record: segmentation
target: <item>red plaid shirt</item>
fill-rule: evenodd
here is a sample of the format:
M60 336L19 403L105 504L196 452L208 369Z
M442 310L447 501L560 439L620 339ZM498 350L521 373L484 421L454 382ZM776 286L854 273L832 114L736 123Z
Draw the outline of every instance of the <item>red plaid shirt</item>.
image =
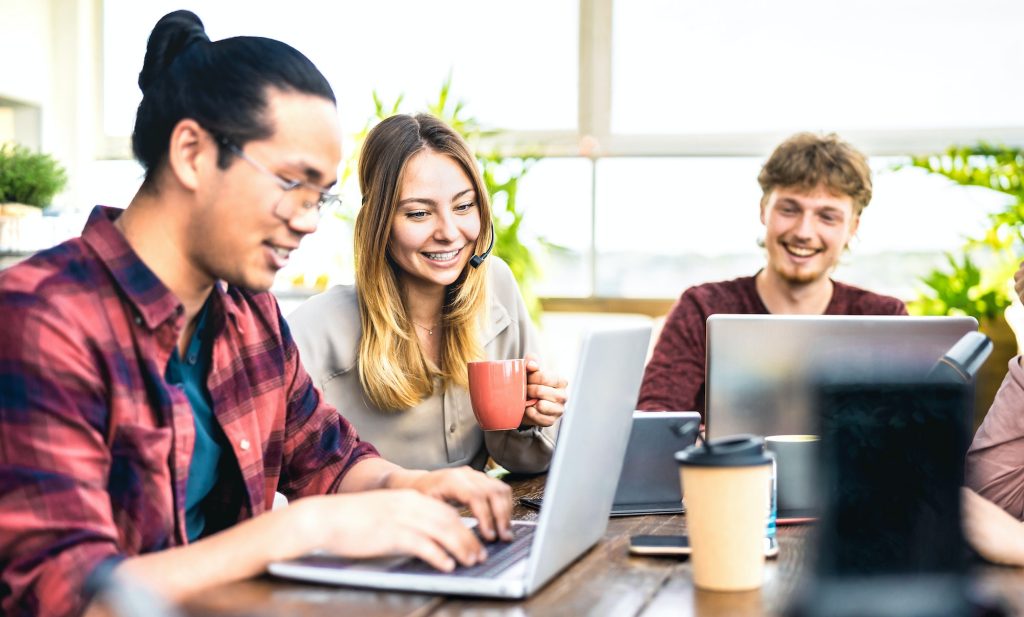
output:
M61 244L0 273L0 595L3 614L75 614L84 607L83 584L91 572L106 559L142 554L187 543L184 509L187 477L194 441L194 422L185 392L164 382L165 367L184 325L183 306L140 260L111 222L121 211L96 207L80 238ZM334 409L324 402L300 364L296 347L272 295L217 285L209 311L210 327L216 333L207 383L215 414L232 448L213 493L208 523L213 531L270 509L276 489L290 498L334 492L347 470L358 460L377 454Z

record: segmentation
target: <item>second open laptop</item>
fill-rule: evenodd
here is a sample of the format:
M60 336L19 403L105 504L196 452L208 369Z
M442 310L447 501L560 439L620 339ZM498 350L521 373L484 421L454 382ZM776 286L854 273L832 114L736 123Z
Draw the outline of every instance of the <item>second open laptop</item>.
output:
M706 430L708 439L743 433L767 436L814 433L817 425L809 400L816 374L823 368L840 371L844 367L870 366L884 374L886 367L900 368L917 367L923 374L968 332L976 331L979 323L971 317L847 316L770 315L712 315L707 319Z
M700 414L696 412L660 412L636 411L634 417L630 438L612 509L612 516L679 513L683 512L681 484L678 465L673 454L694 444L700 427Z
M680 476L674 454L694 444L699 430L701 415L697 412L661 412L635 411L633 417L632 428L610 515L614 517L656 514L675 514L683 512ZM524 499L519 502L529 507L540 508L543 504L542 499Z
M970 317L732 315L712 315L707 322L706 432L710 439L743 432L766 436L797 436L817 434L821 410L816 408L813 399L823 373L843 376L846 380L870 383L887 374L914 374L923 381L938 359L950 353L956 356L948 367L963 372L975 371L987 355L987 346L981 352L969 336L963 345L966 355L955 352L955 345L968 333L977 331L977 321ZM778 524L814 519L821 510L820 495L807 485L811 472L800 473L784 464L778 464ZM805 490L797 492L799 499L789 492L796 477Z
M620 472L650 335L650 325L638 327L592 332L584 337L579 363L562 423L545 488L547 506L540 512L537 522L513 521L514 542L487 544L489 557L483 564L446 573L436 571L424 562L409 558L388 558L369 560L349 560L321 554L269 565L271 575L323 583L381 589L492 597L521 598L532 594L598 542L605 533L617 478Z

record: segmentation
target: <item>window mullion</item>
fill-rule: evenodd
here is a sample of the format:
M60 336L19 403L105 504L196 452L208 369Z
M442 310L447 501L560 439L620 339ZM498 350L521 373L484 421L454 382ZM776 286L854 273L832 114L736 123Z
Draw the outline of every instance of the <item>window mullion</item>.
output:
M593 298L597 293L597 252L596 239L597 225L596 190L597 158L601 155L602 145L609 140L611 124L612 59L612 26L613 0L580 0L579 11L579 85L578 90L579 148L582 153L591 157L590 233L588 258L589 294Z

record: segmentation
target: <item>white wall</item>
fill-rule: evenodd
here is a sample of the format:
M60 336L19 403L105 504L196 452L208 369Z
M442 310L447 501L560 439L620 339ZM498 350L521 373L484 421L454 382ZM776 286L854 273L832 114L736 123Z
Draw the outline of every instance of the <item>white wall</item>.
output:
M69 179L68 189L54 201L58 207L76 203L76 195L83 180L80 176L95 157L97 150L96 109L98 15L100 0L0 0L0 92L0 98L15 103L15 136L19 141L53 155L67 168Z
M51 78L48 68L52 66L51 44L52 38L50 0L0 0L0 57L3 61L0 65L0 96L42 106L49 103L51 95Z
M52 34L50 28L50 2L46 0L37 2L30 0L0 0L0 58L4 59L0 66L0 105L4 114L0 118L0 142L11 140L36 148L42 147L42 119L41 110L48 105L51 99L51 77L48 68L52 66L51 49Z

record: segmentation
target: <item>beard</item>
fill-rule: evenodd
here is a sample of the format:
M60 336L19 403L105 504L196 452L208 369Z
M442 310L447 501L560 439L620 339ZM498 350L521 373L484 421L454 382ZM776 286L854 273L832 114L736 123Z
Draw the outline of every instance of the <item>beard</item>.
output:
M828 277L838 264L838 262L826 265L819 260L823 254L816 255L815 260L804 266L795 266L787 261L786 257L788 253L784 245L780 242L775 246L780 258L770 265L771 269L787 284L795 287L809 285Z
M774 269L781 279L792 286L802 286L811 284L829 276L830 268L812 270L805 268L800 268L796 269L783 267L775 267Z

